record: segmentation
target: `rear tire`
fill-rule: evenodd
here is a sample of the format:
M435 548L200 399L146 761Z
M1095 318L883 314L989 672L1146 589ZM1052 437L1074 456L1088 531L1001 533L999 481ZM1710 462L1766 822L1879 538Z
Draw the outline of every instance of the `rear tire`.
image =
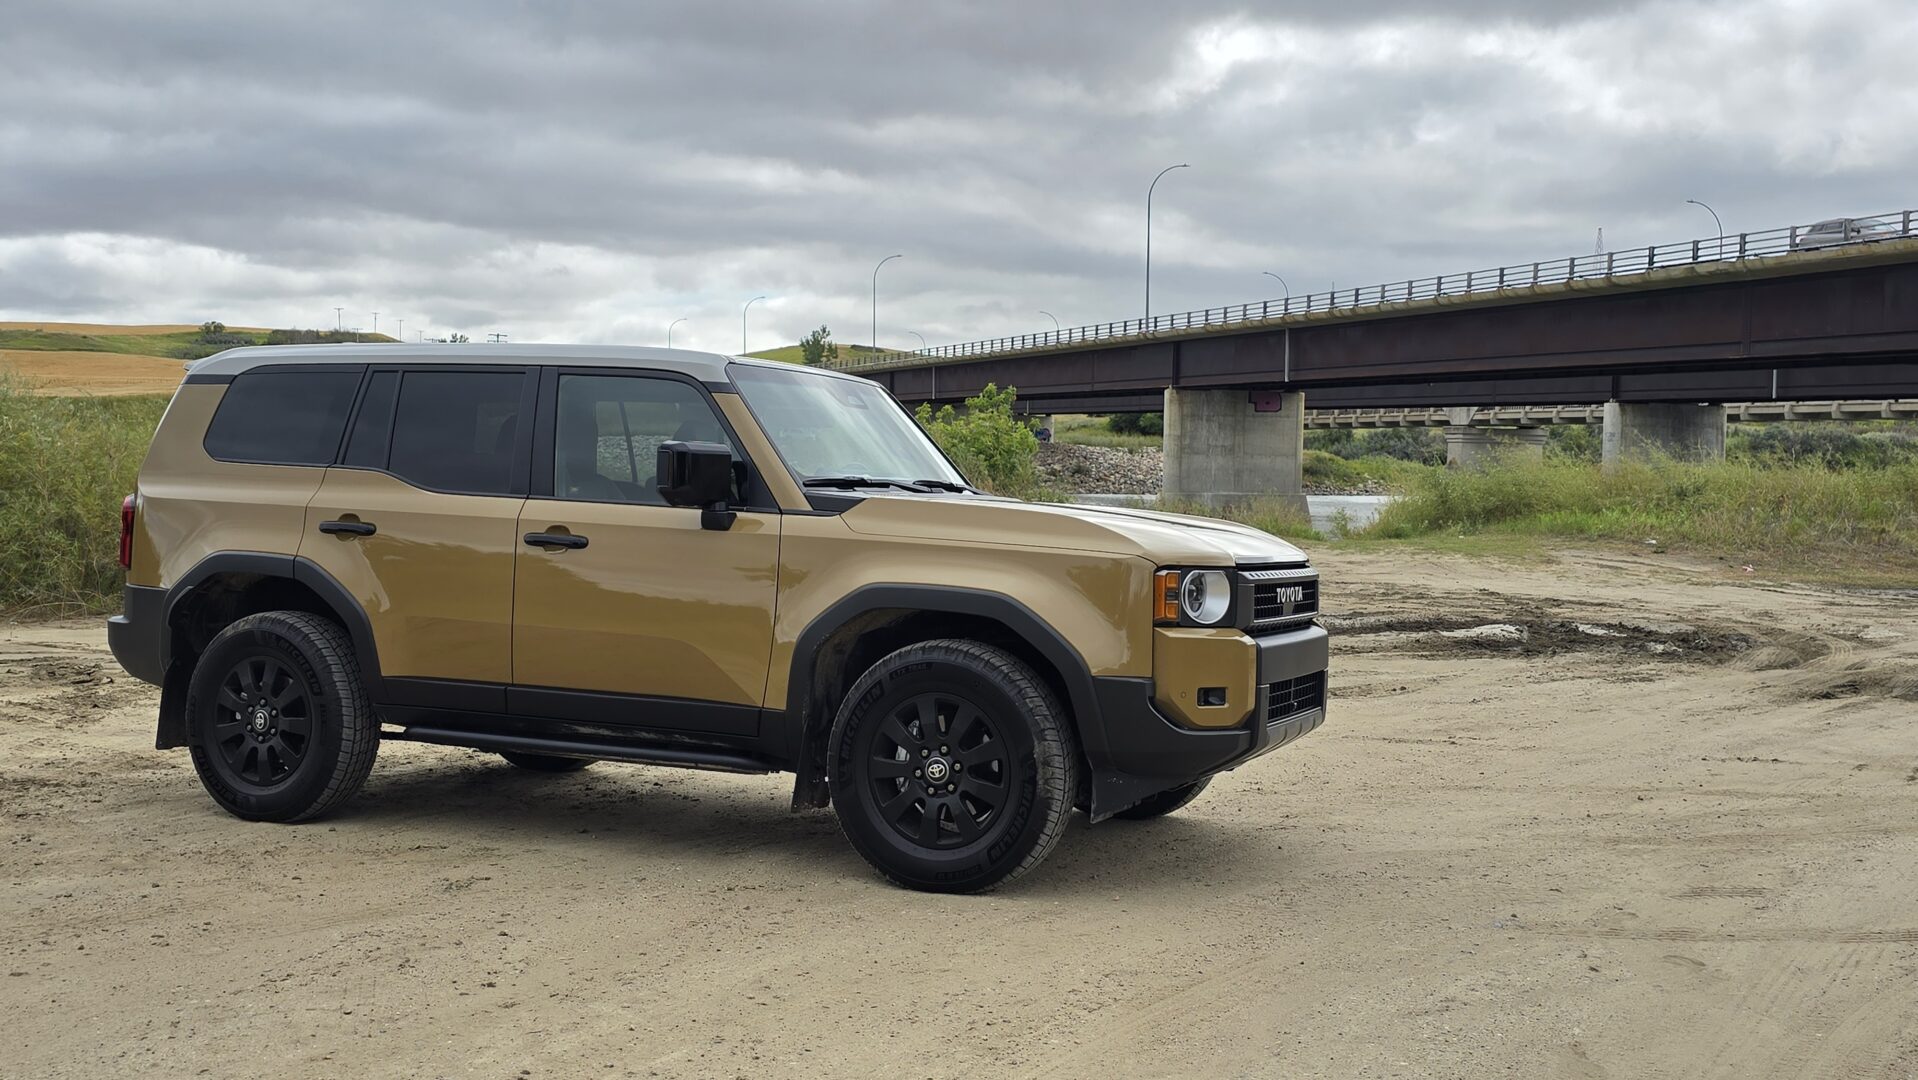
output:
M1042 861L1062 835L1076 789L1076 758L1064 712L1046 683L1025 663L1001 649L971 641L948 639L912 645L885 656L856 681L840 707L831 736L829 786L841 827L856 850L891 882L918 890L961 893L983 891L1022 875Z
M1207 777L1151 796L1130 807L1117 812L1114 817L1131 820L1145 820L1173 813L1194 801L1209 785L1211 778Z
M547 773L569 773L579 771L594 763L593 759L577 758L519 752L501 751L499 755L512 765L525 770Z
M224 810L246 820L297 822L320 817L357 793L372 768L379 740L378 723L362 684L358 662L346 630L326 618L305 612L277 611L246 616L221 630L200 657L191 676L185 708L191 757L205 789Z

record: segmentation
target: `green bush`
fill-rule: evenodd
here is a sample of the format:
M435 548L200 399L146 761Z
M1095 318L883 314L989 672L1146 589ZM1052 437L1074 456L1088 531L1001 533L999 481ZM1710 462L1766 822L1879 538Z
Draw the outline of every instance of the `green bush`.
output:
M967 399L963 415L947 405L934 413L929 404L920 404L915 418L971 481L998 494L1022 496L1037 490L1035 458L1039 443L1029 425L1011 413L1017 390L1011 387L1001 390L989 383L978 396Z
M1162 413L1154 412L1111 414L1107 419L1107 426L1113 433L1162 436L1164 428Z
M1823 555L1908 564L1918 563L1918 462L1874 470L1835 471L1818 466L1768 467L1748 462L1627 464L1608 469L1562 459L1538 461L1508 458L1481 470L1429 470L1412 476L1404 495L1387 506L1363 535L1386 538L1496 531L1532 535L1656 542L1662 547L1688 547L1715 554L1749 559L1762 555L1797 562Z
M28 396L0 383L0 611L87 612L108 609L117 604L123 575L117 564L121 498L133 491L136 475L167 399L163 397L72 398Z
M1816 464L1832 469L1885 468L1898 463L1918 461L1918 435L1902 430L1863 430L1851 423L1788 422L1735 426L1728 440L1727 456L1767 464Z

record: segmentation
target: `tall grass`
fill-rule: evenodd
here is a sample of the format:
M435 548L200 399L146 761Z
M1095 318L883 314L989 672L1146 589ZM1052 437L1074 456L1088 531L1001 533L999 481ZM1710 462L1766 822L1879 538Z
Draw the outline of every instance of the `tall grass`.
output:
M1251 500L1216 509L1201 503L1161 499L1152 509L1191 516L1221 518L1254 527L1270 534L1290 540L1318 541L1325 538L1313 527L1309 515L1294 504L1278 500Z
M120 500L129 493L167 399L163 397L50 397L26 395L0 380L0 612L50 614L100 611L116 605L122 578L117 561Z
M1766 557L1795 563L1824 557L1918 564L1918 463L1879 469L1833 470L1817 465L1771 466L1750 462L1630 464L1608 469L1580 462L1508 458L1482 470L1432 470L1412 477L1402 497L1389 504L1363 535L1378 538L1407 538L1443 533L1500 532L1523 535L1657 542L1724 556Z

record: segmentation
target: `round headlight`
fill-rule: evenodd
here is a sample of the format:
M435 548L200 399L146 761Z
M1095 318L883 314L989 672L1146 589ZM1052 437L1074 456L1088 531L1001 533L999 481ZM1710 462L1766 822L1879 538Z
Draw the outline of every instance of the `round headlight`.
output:
M1182 611L1187 618L1200 625L1214 625L1224 618L1230 605L1230 586L1226 573L1216 570L1189 571L1183 578L1180 593Z

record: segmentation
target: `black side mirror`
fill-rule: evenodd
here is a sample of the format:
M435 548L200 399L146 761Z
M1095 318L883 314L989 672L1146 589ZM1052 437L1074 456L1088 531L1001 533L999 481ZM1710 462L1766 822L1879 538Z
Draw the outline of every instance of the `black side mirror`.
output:
M730 448L718 443L670 441L661 445L657 451L656 468L659 492L669 505L701 507L701 528L725 531L732 526L736 515L727 507L732 489L733 463Z

